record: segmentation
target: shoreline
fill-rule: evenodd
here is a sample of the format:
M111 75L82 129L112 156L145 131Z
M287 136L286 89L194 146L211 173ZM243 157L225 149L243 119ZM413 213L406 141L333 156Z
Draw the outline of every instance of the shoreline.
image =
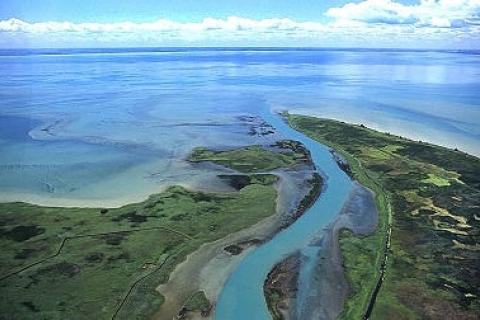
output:
M148 191L135 194L123 195L112 198L101 199L95 198L79 198L57 197L49 197L34 193L17 192L0 192L0 203L6 203L21 202L41 206L49 207L82 208L97 208L101 207L110 209L119 208L126 205L143 202L153 195L163 192L170 187L175 186L180 186L188 190L210 193L211 192L229 192L234 190L226 185L221 186L217 183L213 186L206 186L198 181L191 183L180 181L178 182L170 182L158 185ZM219 169L218 173L227 172L231 172L224 169ZM210 171L205 175L205 179L209 179Z
M0 196L0 203L8 203L21 202L39 206L64 208L95 208L102 207L110 209L119 208L126 205L145 201L152 195L165 191L169 186L165 185L149 193L145 196L140 196L120 197L117 199L109 199L105 200L97 199L78 199L61 197L55 198L28 193L2 193ZM176 185L191 189L188 185L174 184L172 186Z
M366 127L381 133L410 140L424 145L431 146L442 147L452 151L456 151L469 156L480 158L480 152L479 147L468 143L465 143L460 146L454 144L455 139L452 137L450 141L445 142L439 141L432 137L412 135L408 128L389 128L367 120L361 121L352 118L335 116L336 115L326 116L328 117L322 116L320 112L317 113L312 110L304 111L306 110L292 108L288 110L290 114L295 114L303 116L312 117L322 120L331 120L355 126L360 126L364 125ZM464 137L461 141L466 141Z

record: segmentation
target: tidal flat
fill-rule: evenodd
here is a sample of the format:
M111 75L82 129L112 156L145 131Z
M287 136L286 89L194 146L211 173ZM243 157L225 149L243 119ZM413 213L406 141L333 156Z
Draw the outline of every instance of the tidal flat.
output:
M59 49L54 53L43 50L13 50L0 52L0 70L4 71L0 81L0 202L23 201L47 206L116 207L143 201L151 194L164 191L167 186L180 185L195 189L208 185L211 191L226 191L222 183L213 179L218 172L211 170L193 170L185 158L194 147L203 146L214 150L268 143L287 138L271 132L258 115L264 110L271 108L287 108L293 112L332 118L354 123L363 123L377 129L461 149L480 156L480 110L477 105L480 100L479 55L467 52L437 51L358 50L274 48L251 51L234 49L206 48L199 50L180 48L170 51L141 49L133 51L124 48L116 50L81 50Z

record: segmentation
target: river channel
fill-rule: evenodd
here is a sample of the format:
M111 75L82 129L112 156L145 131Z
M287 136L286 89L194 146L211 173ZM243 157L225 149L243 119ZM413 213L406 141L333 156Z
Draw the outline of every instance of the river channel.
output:
M287 139L300 141L309 149L314 164L325 180L325 186L323 192L314 204L292 225L278 233L270 240L247 255L228 278L220 295L216 308L215 319L220 320L228 319L233 320L264 320L271 319L264 296L263 285L268 274L277 263L295 252L299 251L305 256L310 257L309 262L302 265L299 282L301 286L307 286L306 281L302 283L302 276L307 277L310 270L314 270L313 266L320 247L311 246L312 242L319 239L327 226L334 221L340 212L353 186L352 182L344 172L340 169L329 151L329 148L315 141L290 127L278 114L266 111L261 114L262 118L272 126ZM299 293L303 291L300 286Z

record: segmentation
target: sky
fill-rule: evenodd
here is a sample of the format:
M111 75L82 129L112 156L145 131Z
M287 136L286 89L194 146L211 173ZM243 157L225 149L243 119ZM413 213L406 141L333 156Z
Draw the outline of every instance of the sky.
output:
M0 48L96 47L215 46L264 46L341 47L473 49L480 49L480 0L257 0L85 0L0 0Z

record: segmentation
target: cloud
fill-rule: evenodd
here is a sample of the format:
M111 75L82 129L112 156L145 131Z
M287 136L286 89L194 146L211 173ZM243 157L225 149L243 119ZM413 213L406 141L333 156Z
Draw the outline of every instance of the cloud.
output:
M409 24L419 27L448 28L454 28L465 27L471 25L475 25L480 17L480 0L421 0L417 5L404 5L391 0L368 0L358 3L350 3L338 8L332 8L327 11L326 15L334 19L338 24L351 25L357 22L372 24L378 23L383 24Z
M180 31L202 32L215 30L232 31L243 31L294 30L302 24L286 18L280 19L276 18L272 19L255 20L233 16L223 20L221 19L207 18L200 22L196 23L181 23L165 19L161 19L154 22L144 23L121 22L119 23L85 23L57 22L48 22L30 23L14 18L7 20L0 21L0 32L46 33L61 32L115 32L126 33L133 32Z
M296 21L288 18L252 19L234 16L223 19L208 18L195 22L181 22L165 19L150 22L80 23L52 21L31 23L14 18L0 21L0 46L5 47L58 46L181 46L185 45L222 46L323 46L380 47L417 47L480 48L480 0L421 0L417 5L404 5L391 0L366 0L361 2L330 9L325 13L331 20L327 22L309 21Z

